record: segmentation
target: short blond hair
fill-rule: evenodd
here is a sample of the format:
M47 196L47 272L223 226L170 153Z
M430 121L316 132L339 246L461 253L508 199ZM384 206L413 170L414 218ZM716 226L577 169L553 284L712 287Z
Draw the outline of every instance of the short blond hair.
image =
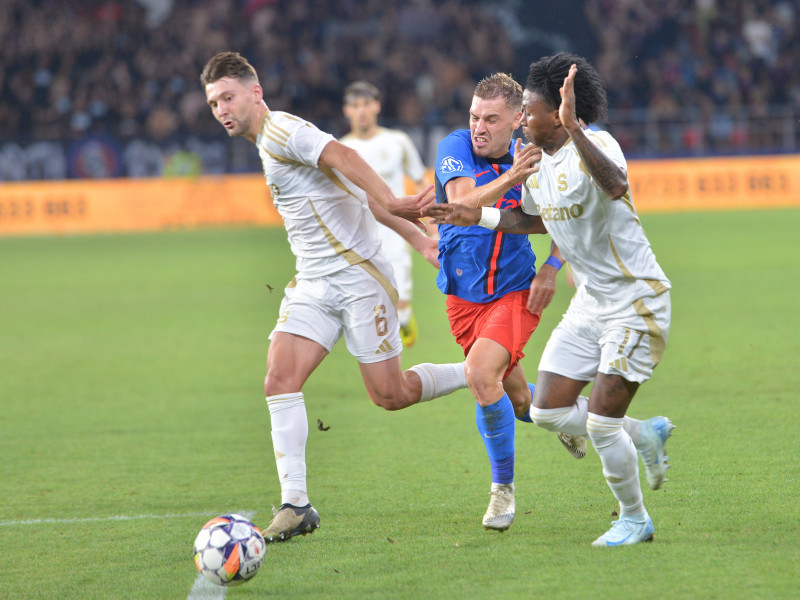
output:
M521 111L523 91L521 85L513 79L511 75L504 73L496 73L482 79L475 88L474 92L474 96L485 100L499 97L503 97L507 105L515 111Z

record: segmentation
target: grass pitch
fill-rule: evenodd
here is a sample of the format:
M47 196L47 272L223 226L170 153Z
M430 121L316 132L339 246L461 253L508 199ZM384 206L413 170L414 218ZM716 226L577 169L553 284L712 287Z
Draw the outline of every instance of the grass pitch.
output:
M480 526L490 482L487 458L474 426L474 401L466 391L397 413L384 412L368 402L354 361L340 344L305 387L310 429L307 457L311 498L322 515L322 527L313 535L270 546L261 572L244 587L208 590L198 586L191 558L193 538L207 518L230 511L249 513L263 527L280 499L262 387L267 340L285 284L295 272L283 230L219 230L140 235L0 239L0 599L362 598L726 598L797 598L800 573L799 383L800 210L750 212L644 215L643 221L658 259L673 282L673 324L664 361L631 405L632 417L666 414L678 426L667 447L673 467L663 490L643 492L657 531L653 544L610 550L592 548L589 543L609 526L616 506L593 450L580 462L568 456L554 436L524 423L517 426L517 520L507 533L486 532ZM404 363L458 361L462 353L450 336L433 269L416 261L415 308L421 332L417 345L404 353ZM564 282L528 346L523 366L532 381L543 345L572 295ZM534 241L543 260L549 242L539 237Z

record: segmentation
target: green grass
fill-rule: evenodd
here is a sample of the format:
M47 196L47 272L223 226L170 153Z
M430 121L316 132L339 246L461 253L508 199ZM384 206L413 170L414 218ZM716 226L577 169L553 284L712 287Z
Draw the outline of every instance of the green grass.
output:
M395 414L371 406L364 392L355 362L340 344L305 386L310 427L308 462L312 499L322 515L322 527L315 535L269 547L264 568L250 584L227 591L227 598L571 598L796 598L800 579L800 414L798 360L800 353L800 210L646 215L642 218L659 260L673 282L673 323L665 359L631 406L631 416L669 415L678 427L668 447L673 467L663 491L643 493L657 530L655 543L605 552L589 545L608 526L615 503L603 479L596 453L575 462L549 433L520 424L517 429L517 520L505 534L484 531L479 524L488 499L488 463L474 424L474 402L467 391ZM254 521L266 525L279 495L262 386L268 334L276 316L282 288L295 272L283 230L241 229L138 235L0 239L0 599L184 599L197 577L190 558L194 536L208 517L230 511L255 512ZM450 336L433 270L418 261L415 272L420 341L404 354L404 363L459 360L462 353ZM569 301L571 290L563 284L529 344L524 365L531 381L547 336ZM317 418L331 429L318 431ZM545 254L544 237L535 244Z

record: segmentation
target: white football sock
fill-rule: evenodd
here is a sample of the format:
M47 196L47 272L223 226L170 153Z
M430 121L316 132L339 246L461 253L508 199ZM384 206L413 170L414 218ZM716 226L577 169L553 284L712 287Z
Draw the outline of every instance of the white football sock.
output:
M630 437L635 446L638 448L641 440L641 422L642 421L625 416L623 420L623 427Z
M270 396L266 398L270 414L273 446L282 493L282 502L300 506L308 504L306 477L305 450L308 434L308 423L303 393L294 393Z
M540 409L531 404L529 413L532 421L537 425L549 431L556 432L562 432L574 435L586 435L586 422L588 410L588 402L586 398L581 396L575 404L568 407L548 409Z
M579 396L575 404L570 407L547 409L538 409L532 403L529 414L533 422L544 429L555 432L562 432L574 435L587 435L586 422L588 411L588 398L584 396ZM641 438L640 429L641 421L625 416L623 420L623 428L633 441L634 445L638 447Z
M419 376L422 386L421 396L419 402L425 402L451 393L459 389L467 387L464 363L457 363L443 364L423 363L413 366L408 369Z
M412 310L410 306L406 306L405 308L400 309L399 308L397 312L400 325L404 327L408 325L411 319L412 314Z
M607 417L589 413L587 420L588 435L600 457L603 468L603 473L610 488L620 505L620 517L642 522L648 517L644 507L638 471L638 456L630 437L623 429L623 419Z

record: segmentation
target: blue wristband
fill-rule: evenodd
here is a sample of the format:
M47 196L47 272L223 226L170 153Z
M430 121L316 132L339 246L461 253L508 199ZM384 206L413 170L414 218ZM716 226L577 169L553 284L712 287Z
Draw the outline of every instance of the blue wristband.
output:
M558 271L562 268L563 264L557 257L551 255L544 263L545 265L549 265L553 267Z

